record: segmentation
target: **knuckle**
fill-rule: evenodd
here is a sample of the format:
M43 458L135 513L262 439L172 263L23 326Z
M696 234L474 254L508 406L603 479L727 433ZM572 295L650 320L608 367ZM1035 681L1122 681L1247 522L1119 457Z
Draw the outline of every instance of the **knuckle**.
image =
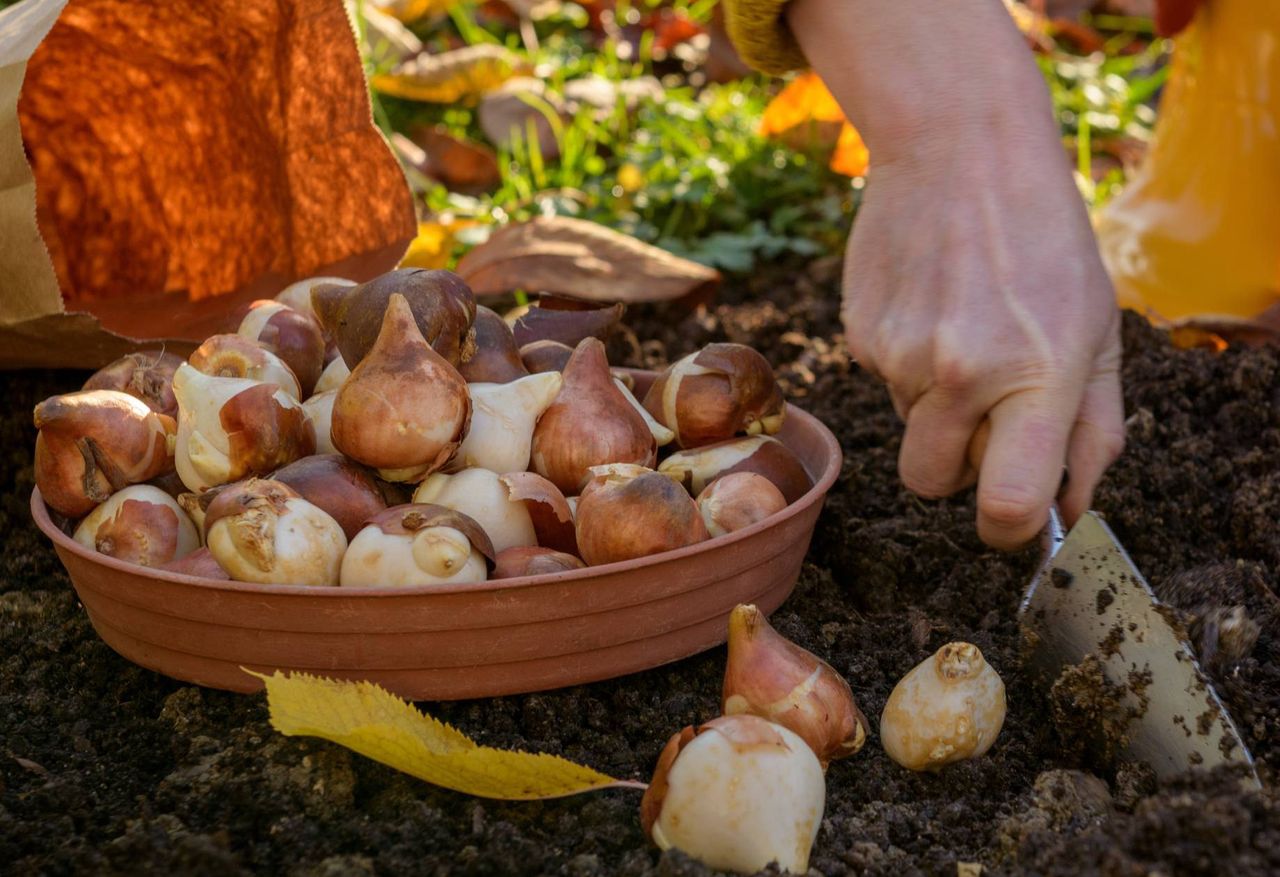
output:
M1006 532L1020 534L1036 528L1039 524L1039 518L1044 510L1043 504L1037 496L1025 489L1004 487L988 491L979 498L980 512L993 528Z
M948 345L935 348L933 360L933 368L934 386L946 391L961 391L970 389L978 383L984 370L983 365L972 352Z

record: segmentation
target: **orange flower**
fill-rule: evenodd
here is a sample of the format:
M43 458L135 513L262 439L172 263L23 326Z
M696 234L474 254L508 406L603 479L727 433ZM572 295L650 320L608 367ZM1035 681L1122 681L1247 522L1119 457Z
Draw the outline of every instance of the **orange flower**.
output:
M865 175L868 167L868 151L859 133L847 120L837 102L818 75L810 71L797 76L768 104L762 117L760 131L762 135L779 139L793 148L800 149L834 145L829 165L834 172L853 177Z

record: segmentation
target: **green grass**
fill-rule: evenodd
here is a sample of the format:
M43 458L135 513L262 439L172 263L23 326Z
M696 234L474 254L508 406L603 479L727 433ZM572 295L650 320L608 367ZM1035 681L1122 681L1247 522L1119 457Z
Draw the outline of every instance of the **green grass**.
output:
M423 197L424 213L455 215L497 224L544 214L571 215L593 220L728 272L750 272L759 261L791 256L810 257L839 250L858 205L861 183L830 172L825 151L804 152L764 139L757 132L760 116L779 83L756 76L724 85L694 86L697 72L667 63L658 68L668 91L661 101L644 103L630 116L621 105L603 118L585 110L564 124L554 120L560 158L542 157L534 141L517 142L499 157L503 180L497 190L479 198L461 197L437 186ZM1094 156L1117 137L1148 140L1154 120L1153 99L1165 79L1166 43L1151 40L1149 21L1113 18L1093 22L1111 35L1105 51L1086 57L1060 52L1036 56L1048 84L1066 144L1075 148L1082 195L1096 207L1123 186L1123 172L1116 170L1094 182ZM649 41L642 39L633 57L622 58L613 45L597 46L585 28L586 12L569 3L558 14L536 24L538 50L529 56L550 89L558 92L566 81L592 74L616 83L655 72ZM404 131L416 124L440 124L459 136L483 142L474 107L423 104L374 95L375 118L384 129ZM471 6L456 5L445 20L413 25L429 49L442 50L449 39L494 42L528 55L518 32L492 32L476 25ZM715 0L684 0L678 5L697 20L706 19ZM1134 55L1122 51L1136 39L1150 44ZM639 12L652 3L633 3Z

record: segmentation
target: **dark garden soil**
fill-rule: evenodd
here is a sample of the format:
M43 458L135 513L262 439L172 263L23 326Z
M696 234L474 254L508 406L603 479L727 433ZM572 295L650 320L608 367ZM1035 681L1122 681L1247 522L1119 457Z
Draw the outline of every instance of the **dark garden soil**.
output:
M781 632L826 658L850 680L866 714L877 717L896 678L943 643L959 638L977 643L1008 684L1009 712L1003 733L989 756L930 775L912 775L888 761L873 738L863 752L829 770L827 812L811 863L818 873L957 874L957 864L981 862L989 873L1095 874L1274 874L1280 872L1280 808L1272 792L1244 794L1231 777L1202 777L1159 788L1140 768L1092 762L1079 742L1080 706L1037 693L1019 670L1015 607L1037 558L1032 550L1011 557L986 551L974 536L972 498L922 503L898 487L895 471L899 427L882 388L847 362L838 337L834 263L773 273L725 294L725 303L700 316L631 315L644 349L614 342L616 357L653 362L714 339L750 342L771 356L795 400L828 422L847 454L795 594L773 619ZM706 870L679 854L660 854L642 835L635 792L613 791L553 802L510 804L482 801L430 787L322 741L282 738L269 727L264 699L190 687L135 667L112 653L94 634L53 552L29 520L31 408L41 397L76 386L82 375L4 374L10 413L0 421L0 858L0 872L19 874L653 874L703 874ZM1213 650L1215 679L1269 781L1280 764L1280 617L1273 608L1280 583L1280 354L1273 350L1179 351L1135 317L1126 322L1125 380L1130 445L1095 499L1140 567L1180 607L1199 647ZM672 731L715 715L724 653L716 652L622 680L544 694L427 707L484 743L561 753L621 777L647 779L661 746ZM1212 619L1241 604L1261 630L1256 644L1218 641Z

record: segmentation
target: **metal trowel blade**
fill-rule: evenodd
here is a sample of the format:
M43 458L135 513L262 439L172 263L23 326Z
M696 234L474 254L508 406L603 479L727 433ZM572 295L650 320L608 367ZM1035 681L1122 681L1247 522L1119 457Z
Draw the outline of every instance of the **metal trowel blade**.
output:
M1032 669L1052 682L1065 666L1081 664L1091 653L1097 655L1108 681L1125 691L1126 706L1135 717L1128 723L1127 755L1150 764L1159 778L1171 777L1192 768L1209 768L1226 763L1246 764L1253 783L1258 782L1251 754L1183 637L1167 617L1148 584L1099 515L1088 511L1063 539L1056 513L1049 529L1046 560L1027 589L1020 611Z

